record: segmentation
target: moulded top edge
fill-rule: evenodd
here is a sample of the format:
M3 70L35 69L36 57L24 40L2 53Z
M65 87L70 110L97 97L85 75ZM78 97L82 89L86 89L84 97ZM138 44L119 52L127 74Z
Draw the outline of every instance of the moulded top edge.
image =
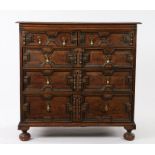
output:
M64 25L62 24L67 25L74 24L72 25L77 24L93 24L91 25L96 24L100 24L98 25L107 24L124 24L122 25L131 24L143 24L140 22L38 22L24 21L18 21L15 23L24 24L44 24L42 25L47 24L58 24L62 25L60 24Z

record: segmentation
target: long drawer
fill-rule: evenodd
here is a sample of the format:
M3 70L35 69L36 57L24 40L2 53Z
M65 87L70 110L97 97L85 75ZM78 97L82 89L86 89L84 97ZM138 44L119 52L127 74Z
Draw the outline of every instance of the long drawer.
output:
M134 59L135 51L131 48L106 48L108 47L96 49L98 48L65 48L39 47L26 47L24 48L23 49L23 67L26 68L64 68L85 67L97 67L108 68L112 67L117 68L133 68L135 63Z
M71 70L73 69L56 69L54 70L25 70L23 75L24 85L23 87L24 91L32 92L33 91L43 91L47 89L50 91L83 91L88 92L92 91L93 92L97 92L102 91L100 92L107 91L124 91L128 92L133 90L132 79L132 72L131 70L123 71L116 71L111 74L106 74L101 70L96 71L96 70L77 69Z
M132 113L131 109L133 105L132 104L132 95L128 94L124 95L125 94L111 94L107 99L107 95L104 94L99 96L100 95L73 95L60 95L59 93L59 96L53 95L50 99L46 100L41 96L24 96L24 101L22 107L23 112L25 116L26 121L35 121L35 122L39 121L70 122L130 122L132 119Z

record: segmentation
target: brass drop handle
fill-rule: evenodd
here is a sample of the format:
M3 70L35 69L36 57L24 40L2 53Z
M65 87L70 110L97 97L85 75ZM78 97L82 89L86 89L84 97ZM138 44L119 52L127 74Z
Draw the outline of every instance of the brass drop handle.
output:
M50 112L50 107L51 106L47 105L47 112Z
M106 103L104 110L105 108L106 113L109 109L108 108L108 105Z
M45 54L45 62L48 63L49 63L49 56L48 58L47 54Z
M65 46L66 44L65 38L62 42L62 45Z
M107 79L106 84L109 84L111 82L108 80Z
M110 80L108 78L106 81L107 86L109 83L110 85Z
M108 58L106 61L107 64L111 62L110 61Z
M94 44L94 42L92 38L90 41L90 45L93 46Z
M46 110L48 112L52 111L51 110L50 103L48 100L47 102L46 105L47 103Z
M46 79L46 84L49 85L50 83L49 78Z
M38 38L38 44L41 45L42 43L41 38Z

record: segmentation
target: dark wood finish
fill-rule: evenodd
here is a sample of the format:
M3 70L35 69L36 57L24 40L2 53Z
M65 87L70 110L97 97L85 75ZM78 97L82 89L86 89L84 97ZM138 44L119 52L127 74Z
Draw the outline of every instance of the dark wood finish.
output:
M30 140L31 136L27 131L22 131L24 132L19 135L19 139L22 141L26 141Z
M63 23L19 22L20 28L20 109L21 113L20 121L18 129L23 131L19 136L20 140L25 141L30 139L30 134L26 132L30 127L49 126L123 126L128 131L124 135L125 140L134 140L134 135L130 132L136 128L134 120L134 105L135 83L136 49L136 39L137 23L132 22L130 23Z

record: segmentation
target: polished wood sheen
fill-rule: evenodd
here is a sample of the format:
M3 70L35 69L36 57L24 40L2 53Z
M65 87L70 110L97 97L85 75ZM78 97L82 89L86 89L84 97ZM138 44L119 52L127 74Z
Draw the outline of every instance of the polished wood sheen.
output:
M133 140L135 135L131 133L136 127L134 120L135 77L136 61L136 44L137 22L122 23L76 23L24 22L18 22L20 30L20 121L18 129L23 131L22 132L19 137L21 141L26 141L30 139L31 135L27 132L30 127L40 127L61 126L66 127L105 126L123 126L127 131L124 135L125 140Z

